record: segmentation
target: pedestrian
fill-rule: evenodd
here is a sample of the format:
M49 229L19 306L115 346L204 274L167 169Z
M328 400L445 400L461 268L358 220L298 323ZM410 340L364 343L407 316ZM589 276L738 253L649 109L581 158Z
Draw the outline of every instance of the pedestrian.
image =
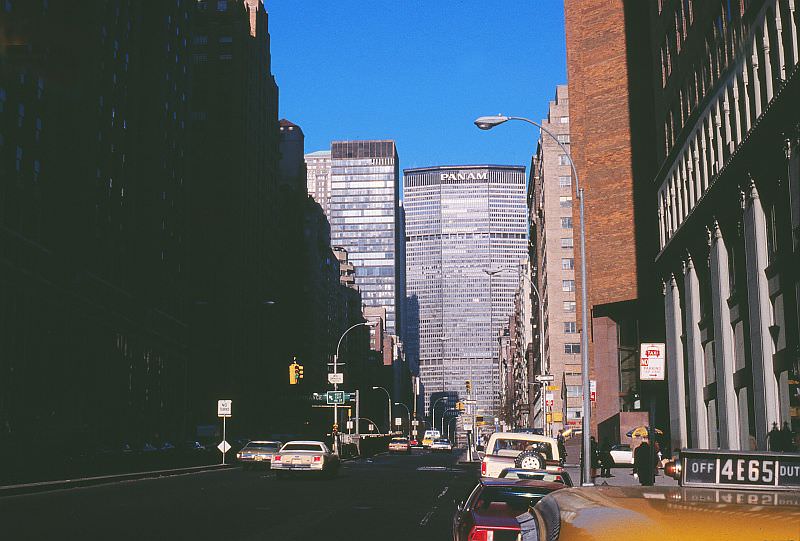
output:
M566 461L567 453L565 445L565 438L562 430L559 430L557 437L557 444L559 455L562 461L562 463Z
M611 455L611 445L608 438L604 438L599 448L601 468L601 477L611 477L611 467L613 464L613 459Z
M767 435L768 441L768 446L770 451L781 451L782 446L781 435L780 431L776 422L772 422L772 428Z
M591 477L594 478L597 476L597 470L600 466L600 459L597 442L594 436L590 436L590 446L591 468Z
M795 450L794 441L794 435L788 424L788 422L784 421L780 434L781 450L787 452L792 452Z
M634 471L637 475L642 486L653 486L655 479L655 455L651 446L646 439L637 447L634 453Z

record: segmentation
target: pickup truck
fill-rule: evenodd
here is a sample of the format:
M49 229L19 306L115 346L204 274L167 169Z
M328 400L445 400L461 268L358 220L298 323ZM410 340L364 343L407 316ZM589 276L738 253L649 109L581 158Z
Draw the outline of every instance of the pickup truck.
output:
M549 437L526 433L496 432L489 438L481 464L481 477L498 477L504 468L515 468L545 470L556 470L562 465L563 459L559 454L557 441Z

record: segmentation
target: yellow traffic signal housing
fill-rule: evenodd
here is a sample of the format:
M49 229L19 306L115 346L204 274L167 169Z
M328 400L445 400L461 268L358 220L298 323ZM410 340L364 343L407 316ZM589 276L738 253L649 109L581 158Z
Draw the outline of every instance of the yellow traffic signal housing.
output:
M296 377L298 384L300 379L303 379L304 375L303 374L304 370L302 365L295 363Z
M297 367L300 366L296 363L291 363L289 366L289 384L294 385L298 383L298 374Z
M463 411L465 408L465 406L463 402L462 401L458 401L456 404L456 409L460 411Z
M472 386L472 382L469 380L468 379L465 383L467 393L471 393Z

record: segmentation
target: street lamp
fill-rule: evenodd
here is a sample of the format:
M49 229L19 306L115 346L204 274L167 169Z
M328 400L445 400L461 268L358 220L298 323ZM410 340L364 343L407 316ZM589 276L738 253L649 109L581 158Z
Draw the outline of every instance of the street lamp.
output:
M405 408L407 413L408 421L408 431L409 437L411 434L411 414L409 409L407 405L403 404L404 403L395 402L394 405L397 406L401 406Z
M431 426L432 429L435 429L435 410L436 404L442 400L445 400L449 397L445 396L443 396L434 401L433 405L431 408L432 421Z
M338 374L338 362L340 346L345 336L354 329L360 326L366 326L371 327L377 324L377 321L369 321L357 323L351 326L343 332L338 341L335 354L333 360L333 373L334 375ZM334 403L334 413L333 424L338 425L338 404ZM338 453L338 445L335 437L333 438L334 453ZM338 383L336 383L337 379L334 377L334 390L338 390ZM358 435L358 430L356 430L356 434Z
M378 386L373 386L371 389L376 390L380 389L386 393L388 401L388 419L387 434L390 434L392 431L392 401L390 393L384 387Z
M527 118L499 115L478 117L474 122L479 129L488 130L510 120L517 120L526 122L538 128L557 143L566 156L575 179L576 191L579 202L581 279L581 337L583 413L582 419L583 431L583 444L582 485L591 486L590 467L591 457L590 434L590 396L588 346L588 321L586 263L584 200L584 191L580 186L578 174L568 149L564 145L555 135L538 123Z
M536 296L538 300L539 310L538 334L539 342L540 363L543 376L546 373L545 368L543 340L544 338L543 332L544 328L544 307L541 295L538 289L527 274L520 272L516 269L506 267L494 270L484 269L484 272L491 277L499 273L506 271L512 271L516 272L527 280ZM543 434L547 435L546 430L545 397L542 392L541 400L542 404L541 408L542 420L542 426Z

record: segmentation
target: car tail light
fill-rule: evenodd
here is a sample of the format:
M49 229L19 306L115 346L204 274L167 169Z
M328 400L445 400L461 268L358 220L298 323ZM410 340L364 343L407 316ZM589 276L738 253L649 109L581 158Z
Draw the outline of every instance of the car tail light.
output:
M495 535L504 533L508 537L501 535L499 539L513 539L514 533L518 534L519 530L514 528L491 529L482 527L473 527L469 534L468 541L499 541Z
M314 456L313 459L314 462L321 462L322 458L321 456Z
M481 463L481 475L485 476L487 473L487 465L485 461Z
M273 458L273 460L277 462L280 461L281 461L281 455L275 455Z
M665 475L669 476L675 479L680 479L681 469L680 462L673 460L665 464L664 469Z

